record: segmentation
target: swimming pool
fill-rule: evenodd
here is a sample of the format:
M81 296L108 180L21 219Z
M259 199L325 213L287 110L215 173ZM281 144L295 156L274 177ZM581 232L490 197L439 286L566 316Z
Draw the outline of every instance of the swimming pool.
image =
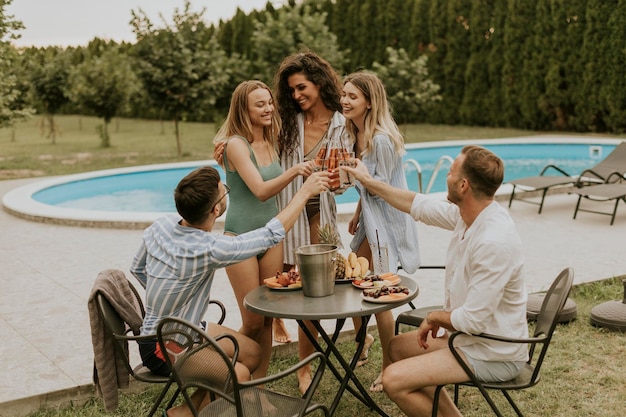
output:
M211 164L215 161L196 161L184 163L155 165L99 171L53 178L28 185L7 193L3 199L3 204L8 211L29 218L44 217L82 221L139 222L150 222L163 213L175 211L172 194L177 182L188 173L199 166ZM606 156L621 141L614 139L595 139L546 135L533 137L495 140L432 142L407 145L407 153L403 159L416 161L421 169L423 186L428 186L434 168L443 156L455 157L463 146L471 143L483 145L498 154L505 162L505 182L515 178L537 174L548 163L564 166L569 173L575 174L593 165ZM358 198L355 189L351 189L336 199L341 211L352 211ZM431 192L445 192L445 178L450 164L447 160L443 160L438 174L432 183ZM405 169L409 188L418 191L418 172L414 163L405 163Z

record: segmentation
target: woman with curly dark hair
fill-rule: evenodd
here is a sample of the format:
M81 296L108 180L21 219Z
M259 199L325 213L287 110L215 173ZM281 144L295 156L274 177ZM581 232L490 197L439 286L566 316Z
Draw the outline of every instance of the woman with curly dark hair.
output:
M279 137L279 149L281 164L284 170L303 162L315 159L321 149L328 149L328 143L339 144L344 148L352 148L352 143L345 129L345 122L340 104L342 85L336 72L326 60L313 52L307 51L286 57L281 64L274 78L274 92L283 128ZM302 245L319 243L318 230L320 226L329 223L336 229L336 206L333 193L327 192L310 199L306 207L291 231L287 234L284 245L284 260L286 269L295 265L295 250ZM278 194L279 207L286 205L302 185L303 178L296 178ZM314 351L314 347L308 340L301 329L298 329L299 354L302 359ZM299 388L303 392L309 387L311 379L310 369L305 367L298 371ZM309 328L315 335L316 331L310 324Z

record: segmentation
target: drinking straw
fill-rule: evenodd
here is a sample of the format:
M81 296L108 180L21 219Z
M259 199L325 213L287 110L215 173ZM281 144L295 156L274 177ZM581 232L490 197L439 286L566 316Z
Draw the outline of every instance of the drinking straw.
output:
M379 263L382 258L381 253L379 239L378 231L376 228L376 237L378 253L379 259Z

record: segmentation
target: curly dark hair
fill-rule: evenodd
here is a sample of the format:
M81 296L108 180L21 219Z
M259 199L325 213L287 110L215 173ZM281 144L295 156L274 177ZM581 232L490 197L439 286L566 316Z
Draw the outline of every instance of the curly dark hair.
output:
M333 111L341 111L340 101L342 88L338 75L328 61L311 51L306 51L286 57L282 62L274 78L274 86L275 96L283 128L279 137L279 147L281 155L285 152L290 155L296 147L298 135L296 116L303 111L293 97L292 92L288 84L288 78L294 74L301 73L311 82L320 88L320 96L326 108Z

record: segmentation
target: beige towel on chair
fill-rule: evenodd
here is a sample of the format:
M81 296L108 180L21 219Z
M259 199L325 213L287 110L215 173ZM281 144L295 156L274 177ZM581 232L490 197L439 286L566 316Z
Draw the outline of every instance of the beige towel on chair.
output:
M129 384L129 373L124 362L129 359L117 357L113 338L107 333L102 320L98 312L96 301L96 294L101 293L110 303L134 334L138 334L143 320L140 307L124 273L119 270L108 269L99 273L96 279L88 301L88 307L94 356L94 370L93 377L97 390L98 395L102 397L106 410L110 411L118 408L118 388L127 388Z

